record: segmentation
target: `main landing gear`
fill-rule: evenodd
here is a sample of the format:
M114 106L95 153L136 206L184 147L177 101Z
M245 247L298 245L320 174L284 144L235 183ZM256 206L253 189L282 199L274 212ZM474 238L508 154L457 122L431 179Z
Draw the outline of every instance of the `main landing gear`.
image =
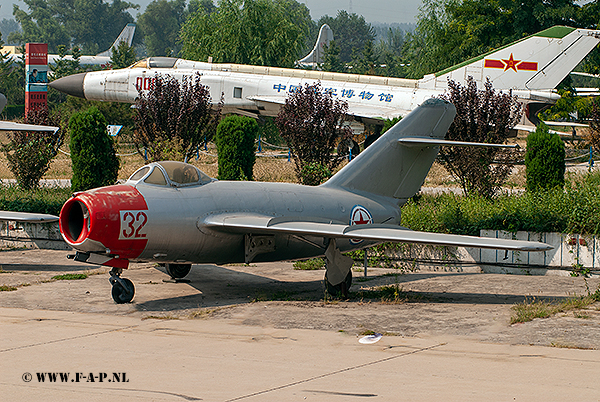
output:
M135 292L135 288L131 280L125 278L121 278L120 276L122 272L122 268L111 268L113 269L109 272L110 276L109 281L112 285L112 289L111 293L114 301L118 304L122 304L131 302L133 300Z
M327 292L333 296L345 298L348 298L349 292L352 282L352 275L351 268L353 264L352 258L343 255L337 247L335 239L331 239L325 253L326 259L326 270L324 282Z
M181 279L188 275L191 269L191 264L178 264L166 263L165 266L166 273L172 277L175 280Z

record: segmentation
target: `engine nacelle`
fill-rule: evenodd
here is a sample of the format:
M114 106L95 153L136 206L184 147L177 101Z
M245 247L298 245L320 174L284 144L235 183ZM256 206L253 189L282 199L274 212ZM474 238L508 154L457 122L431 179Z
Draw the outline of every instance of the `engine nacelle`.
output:
M148 208L145 200L141 193L134 187L129 185L115 185L77 193L64 204L60 213L60 231L65 241L75 249L86 254L92 253L98 256L89 262L121 268L127 268L129 260L137 258L144 250L148 241L144 228L148 220Z

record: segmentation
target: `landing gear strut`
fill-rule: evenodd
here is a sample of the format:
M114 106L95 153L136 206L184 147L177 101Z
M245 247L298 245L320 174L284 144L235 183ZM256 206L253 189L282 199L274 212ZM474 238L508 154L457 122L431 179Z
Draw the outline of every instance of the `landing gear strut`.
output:
M349 292L352 282L352 277L351 268L354 262L350 257L344 256L336 245L336 239L330 239L329 244L325 252L326 262L326 270L324 282L327 292L333 296L340 296L343 298L348 298Z
M131 302L134 297L135 292L135 288L131 280L125 278L121 278L120 276L122 272L122 268L112 268L110 272L109 271L110 276L109 281L112 285L112 289L111 293L114 301L118 304L122 304Z

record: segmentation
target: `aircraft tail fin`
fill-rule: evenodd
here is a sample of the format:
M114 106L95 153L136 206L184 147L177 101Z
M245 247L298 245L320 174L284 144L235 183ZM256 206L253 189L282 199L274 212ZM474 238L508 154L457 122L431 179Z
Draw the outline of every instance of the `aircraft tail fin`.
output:
M130 46L131 46L133 39L135 31L136 25L133 23L128 23L123 29L119 35L109 49L96 55L98 56L112 57L112 49L117 47L122 42L126 42Z
M501 48L462 63L437 73L426 76L419 82L419 87L445 90L449 79L465 85L468 77L472 76L480 88L488 77L495 88L509 88L515 90L552 90L576 67L583 58L593 50L600 41L600 31L596 30L578 29L561 26L555 26Z
M296 61L296 65L311 66L317 66L323 63L324 47L330 43L333 39L333 32L327 24L323 24L320 29L318 37L314 47L312 51L306 56L300 60Z
M390 129L323 185L327 187L340 187L353 192L365 192L382 196L398 198L402 203L419 191L439 151L439 146L453 121L456 114L456 109L452 104L441 99L431 98L418 107Z

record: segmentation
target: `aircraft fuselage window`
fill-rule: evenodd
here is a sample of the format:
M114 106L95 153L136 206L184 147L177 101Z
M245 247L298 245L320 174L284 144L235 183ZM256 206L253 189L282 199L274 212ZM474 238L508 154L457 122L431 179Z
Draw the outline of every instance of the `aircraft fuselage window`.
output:
M172 184L176 186L184 185L204 184L210 182L211 178L190 164L174 161L161 161L163 162L158 162L164 169L168 176Z
M155 166L152 172L144 181L146 183L150 184L163 185L167 185L166 179L165 178L160 168L159 168Z
M241 99L242 97L242 88L240 87L234 87L233 93L233 97L236 98Z
M129 179L129 180L134 181L140 180L149 170L150 168L147 166L141 168L132 175Z

